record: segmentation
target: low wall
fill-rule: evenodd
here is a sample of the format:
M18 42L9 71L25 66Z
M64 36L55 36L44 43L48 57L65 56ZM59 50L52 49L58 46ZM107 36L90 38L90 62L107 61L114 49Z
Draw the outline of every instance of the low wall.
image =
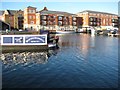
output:
M15 46L17 45L12 45L6 46L8 45L3 45L2 47L1 45L2 51L2 53L17 52L25 52L38 51L47 51L48 49L48 45L21 45L23 46L19 45Z
M19 52L34 51L38 51L47 50L48 49L47 40L47 35L45 34L43 35L1 35L1 43L2 53L7 52Z

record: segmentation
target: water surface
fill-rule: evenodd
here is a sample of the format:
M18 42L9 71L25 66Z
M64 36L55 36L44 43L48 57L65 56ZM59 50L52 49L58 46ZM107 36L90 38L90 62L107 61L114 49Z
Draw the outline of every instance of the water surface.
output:
M59 39L59 44L60 48L58 49L50 50L47 52L25 52L19 53L21 52L15 53L8 53L2 54L2 68L3 88L55 88L117 88L118 86L118 39L117 37L97 36L93 37L88 34L59 34L60 40Z

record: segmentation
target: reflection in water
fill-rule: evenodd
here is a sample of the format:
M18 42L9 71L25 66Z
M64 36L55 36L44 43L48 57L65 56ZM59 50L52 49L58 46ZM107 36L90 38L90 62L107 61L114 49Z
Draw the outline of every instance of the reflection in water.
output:
M86 56L87 56L88 51L90 47L92 47L90 44L90 43L94 43L93 39L92 42L89 34L81 34L83 35L79 34L74 34L76 35L67 35L63 37L60 37L60 41L59 44L61 47L62 48L67 47L65 48L70 48L70 49L74 47L75 49L75 47L79 50Z
M2 90L2 62L0 60L0 89Z
M88 34L68 34L64 35L59 35L60 37L59 45L59 49L54 49L49 50L46 52L33 52L13 53L9 53L1 54L2 66L3 74L2 72L3 78L3 88L55 88L67 88L65 87L72 88L114 88L118 87L118 38L102 36L97 36L93 37Z
M91 38L91 47L95 47L95 37L93 35Z
M10 66L14 64L16 65L17 64L23 64L28 65L26 64L31 63L44 64L48 62L48 58L52 55L56 55L57 53L57 51L55 50L48 50L48 52L26 52L18 53L20 52L16 53L7 53L1 54L1 59L3 63L3 64L7 65L11 65Z

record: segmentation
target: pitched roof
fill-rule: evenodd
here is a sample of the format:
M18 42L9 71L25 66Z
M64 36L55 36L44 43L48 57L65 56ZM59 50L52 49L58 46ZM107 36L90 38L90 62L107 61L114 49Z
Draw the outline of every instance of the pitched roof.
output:
M71 13L60 11L56 11L48 10L47 7L44 7L43 10L39 11L40 14L51 14L64 15L76 15Z
M113 15L117 15L117 16L119 15L115 14L105 12L95 11L90 10L86 10L78 13L82 13L86 12L91 13L97 13L106 14Z
M0 20L0 23L4 23L8 25L9 25L9 24L2 20Z
M76 15L71 13L59 11L55 11L47 10L49 11L43 10L39 12L41 13L39 14L51 14L64 15Z
M7 11L10 15L14 15L14 13L15 13L19 10L7 10Z
M36 10L36 7L29 6L26 8L35 8Z

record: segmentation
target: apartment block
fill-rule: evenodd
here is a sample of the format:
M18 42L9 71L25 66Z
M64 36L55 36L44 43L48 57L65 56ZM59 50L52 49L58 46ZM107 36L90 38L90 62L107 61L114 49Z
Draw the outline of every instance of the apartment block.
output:
M24 23L24 11L20 10L17 11L18 15L17 13L18 22L17 20L18 25L18 29L23 29Z
M1 20L10 25L10 29L23 29L23 12L22 10L6 10L4 11L0 11L1 12L0 16L0 20ZM20 18L21 16L22 18ZM22 22L20 22L21 20Z
M84 27L94 26L97 27L111 27L109 26L114 27L118 27L118 15L109 13L94 11L87 10L83 11L76 14L80 17L83 17L83 23L84 21L83 26Z
M24 13L24 29L35 30L36 30L37 26L36 28L36 8L35 7L27 6L29 7L25 8Z
M62 11L56 11L48 10L47 7L45 7L41 10L38 11L36 7L29 6L23 10L10 10L0 11L0 20L1 20L10 25L11 29L20 29L35 30L39 31L41 29L54 31L55 30L76 30L77 28L94 26L95 27L99 27L103 29L105 29L109 27L118 27L120 26L119 19L118 15L104 12L102 12L87 10L83 11L76 14L74 14Z
M47 9L47 7L44 7L44 9L40 11L37 11L36 13L36 8L32 7L29 6L29 8L28 6L26 10L25 8L24 15L24 27L31 30L33 29L35 30L39 30L41 29L54 31L57 30L75 30L78 26L82 26L82 19L81 17L77 17L77 15L66 12L58 11L52 11ZM32 10L32 15L30 12L28 15L29 10L31 12L30 10Z
M61 11L52 11L47 9L47 7L44 7L44 9L39 11L38 12L36 7L28 6L28 7L23 10L25 11L19 10L9 10L1 11L0 19L9 24L12 30L13 29L22 29L33 30L37 30L37 31L41 29L48 30L74 30L78 28L76 27L81 27L83 23L82 18L83 17L79 17L75 14L70 13Z
M4 21L10 25L11 29L15 28L14 27L14 21L15 23L13 12L17 12L16 11L10 10L5 10L3 14L4 20L2 21Z
M41 29L57 30L72 30L78 28L76 27L77 25L77 21L76 23L77 20L75 14L67 13L68 12L57 11L53 11L49 10L45 7L44 9L39 12L41 16L40 15L41 20L40 18L40 24L42 28Z

